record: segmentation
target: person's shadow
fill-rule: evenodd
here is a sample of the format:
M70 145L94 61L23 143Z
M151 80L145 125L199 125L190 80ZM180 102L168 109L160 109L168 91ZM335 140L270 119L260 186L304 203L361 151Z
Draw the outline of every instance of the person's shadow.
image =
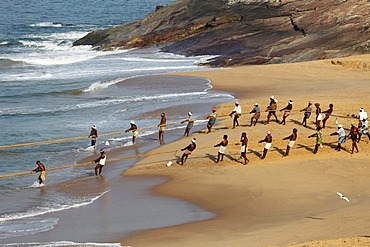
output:
M259 158L263 157L261 156L263 155L259 152L255 150L249 149L249 152L253 154Z
M285 155L285 151L283 149L276 147L273 148L280 154L284 156Z
M215 162L217 161L217 157L214 155L207 153L205 153L205 157L206 157Z
M290 121L294 123L296 125L297 125L307 128L307 129L316 130L316 128L311 127L307 125L305 126L303 126L301 122L293 119L290 119Z

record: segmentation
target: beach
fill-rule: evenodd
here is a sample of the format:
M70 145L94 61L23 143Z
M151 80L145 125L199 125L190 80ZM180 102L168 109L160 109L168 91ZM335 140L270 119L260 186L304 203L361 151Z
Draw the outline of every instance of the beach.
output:
M135 233L120 240L122 244L132 246L331 246L368 246L370 242L368 239L369 217L366 213L369 208L370 193L367 188L370 184L368 177L370 153L367 135L363 136L359 145L359 153L350 154L351 144L350 139L342 146L346 149L339 152L335 151L338 137L329 135L337 130L336 119L345 129L348 135L351 124L359 122L350 115L357 115L361 107L369 109L369 55L346 58L299 63L256 66L247 66L207 71L176 73L176 75L203 77L210 80L214 90L232 93L239 100L244 113L240 119L241 126L232 129L232 120L228 116L234 107L234 101L216 106L220 118L210 135L203 130L149 152L156 153L160 151L166 153L142 159L122 174L126 177L167 177L169 181L155 186L153 190L154 195L168 196L189 201L216 215L210 219ZM328 109L330 103L334 104L334 111L323 131L323 148L319 148L317 155L312 153L316 139L307 137L315 132L314 114L310 117L307 128L301 125L303 114L300 110L307 106L308 101L319 102L323 111ZM263 124L267 115L264 111L272 94L278 101L278 109L285 107L289 99L293 101L293 109L284 126L272 120L268 125ZM229 135L229 142L223 163L215 163L218 149L212 146L221 141L224 134ZM182 153L180 149L188 145L194 136L197 140L197 148L189 157L183 167L178 164ZM251 162L244 166L240 159L240 134L246 132L249 140L247 156ZM283 157L288 141L282 139L290 135L294 127L298 129L298 138L288 157ZM273 138L272 146L264 160L260 159L264 144L257 141L265 138L267 131L271 131ZM249 127L251 110L256 102L260 105L262 111L259 123L255 126ZM349 198L349 203L338 196L337 191ZM173 166L166 167L167 161L173 161ZM278 116L281 121L282 113L278 111Z

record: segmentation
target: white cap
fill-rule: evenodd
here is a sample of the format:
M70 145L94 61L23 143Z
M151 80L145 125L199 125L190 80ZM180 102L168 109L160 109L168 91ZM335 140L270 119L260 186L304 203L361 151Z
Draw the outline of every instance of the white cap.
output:
M339 123L338 128L342 128L344 126L340 124Z
M135 124L135 121L130 121L130 124Z
M194 138L192 138L191 142L194 143L196 143L196 139Z
M235 104L239 105L240 104L239 101L236 101Z
M271 94L270 99L274 99L274 96L272 95Z
M256 106L258 106L258 103L253 104Z
M96 129L96 126L94 125L92 125L91 128Z
M273 101L276 103L279 101L276 99Z
M267 134L271 134L271 131L267 131Z
M289 100L288 103L291 104L292 104L292 100Z
M191 116L192 116L192 112L188 112L188 115Z

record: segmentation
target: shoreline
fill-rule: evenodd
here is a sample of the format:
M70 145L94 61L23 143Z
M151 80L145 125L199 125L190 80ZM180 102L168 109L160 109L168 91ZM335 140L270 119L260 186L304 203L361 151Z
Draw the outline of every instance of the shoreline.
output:
M290 134L292 126L299 128L299 134L301 139L314 132L313 128L301 128L300 123L303 114L295 110L304 108L309 100L319 101L324 111L332 101L334 105L334 114L340 115L339 121L345 126L348 134L348 127L353 120L346 115L357 114L359 107L369 108L366 96L370 89L367 83L369 71L333 65L330 60L290 64L253 66L175 74L197 76L210 79L214 90L232 92L241 102L244 112L250 111L255 101L259 101L262 110L269 96L274 94L279 100L279 109L284 107L287 101L292 98L295 106L284 127L273 122L266 126L261 124L267 115L263 112L259 124L254 128L238 127L234 130L229 130L231 120L224 120L215 127L216 131L208 135L198 133L194 135L202 149L194 152L182 168L174 163L169 169L163 165L164 156L153 159L143 159L123 173L127 176L155 176L160 174L170 177L170 181L155 187L153 193L188 200L217 215L209 220L140 232L125 238L120 242L134 246L188 246L191 242L201 246L287 246L291 243L302 243L313 239L318 240L337 239L365 235L367 226L366 219L361 219L360 212L367 208L366 204L368 193L362 187L369 185L363 176L370 169L363 165L369 160L369 152L364 135L359 145L360 153L351 155L347 152L335 153L334 148L338 139L327 135L336 130L333 115L329 120L325 131L324 148L314 156L311 151L315 140L306 138L298 143L287 158L281 157L287 142L279 139ZM248 157L252 160L247 166L243 166L236 160L239 150L238 139L242 131L247 131L250 142ZM224 132L229 134L230 142L225 162L221 164L213 164L217 150L209 145L219 143ZM255 141L263 138L266 131L271 128L275 138L273 142L274 149L270 150L265 161L259 160L259 154L263 148L262 144L258 145ZM351 196L354 202L355 212L343 206L336 194L337 190ZM232 102L219 106L219 114L226 115L234 108ZM344 226L339 227L340 213L345 213L354 223L346 221ZM181 148L190 141L182 139L171 144L174 149ZM370 60L369 55L360 57L336 59L356 63L357 59ZM249 124L248 117L241 116L242 125ZM353 175L360 179L354 182L348 175ZM318 203L308 199L312 197L320 199ZM324 242L311 246L325 246ZM356 238L362 244L366 239ZM280 198L289 198L288 203ZM267 188L278 194L278 198ZM313 126L311 116L309 125ZM346 148L351 145L347 140ZM301 150L303 154L296 154ZM333 160L333 153L337 158ZM355 184L348 183L348 179Z
M121 157L142 155L161 146L157 140L157 132L147 136L139 137L137 145L131 146L114 148L107 151L108 159L107 166L103 170L102 176L97 178L94 175L94 164L79 169L86 169L86 176L69 181L42 188L40 193L51 194L55 192L64 194L72 198L90 196L94 197L98 195L99 199L90 204L71 210L65 210L47 213L45 217L59 218L58 223L52 229L44 233L42 232L32 235L1 239L0 244L12 242L23 243L45 241L43 242L70 240L83 243L87 241L94 242L109 242L122 236L122 231L129 235L133 231L140 231L168 225L180 224L186 222L203 220L213 216L212 214L188 202L172 198L152 195L152 187L164 182L168 178L162 177L133 178L121 177L121 172L130 167L135 160L139 160L143 157L119 161ZM175 128L171 131L170 127L166 132L166 145L182 137L183 128ZM90 161L97 157L97 153L77 161L81 163ZM115 228L111 233L103 234L104 229L99 229L99 225L104 225L108 229ZM180 106L181 112L187 112L195 106L189 105ZM196 132L203 128L204 123L194 126L191 132ZM161 75L146 76L153 81L162 79ZM147 112L150 119L159 118L151 112ZM176 108L172 107L164 109L174 113ZM120 207L123 207L127 215L121 215ZM172 77L177 80L187 78L164 75L168 77ZM206 105L198 109L198 114L205 109ZM82 231L78 230L85 225L86 230ZM36 218L44 218L43 214ZM167 220L166 215L172 216ZM134 202L140 204L135 207ZM162 112L162 108L156 112ZM72 226L69 222L75 222ZM132 203L125 202L132 201Z

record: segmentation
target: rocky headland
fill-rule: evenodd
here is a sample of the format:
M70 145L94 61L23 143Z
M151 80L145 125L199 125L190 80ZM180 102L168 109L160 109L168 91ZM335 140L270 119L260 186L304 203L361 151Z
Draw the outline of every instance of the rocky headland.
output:
M154 12L149 14L143 19L109 29L95 31L76 41L73 45L91 45L98 49L104 50L149 47L158 47L162 51L190 56L195 55L220 55L207 63L211 66L229 66L233 65L296 62L340 57L370 53L370 2L366 0L309 0L305 1L295 0L214 0L210 1L198 0L177 0L166 6L157 6Z

